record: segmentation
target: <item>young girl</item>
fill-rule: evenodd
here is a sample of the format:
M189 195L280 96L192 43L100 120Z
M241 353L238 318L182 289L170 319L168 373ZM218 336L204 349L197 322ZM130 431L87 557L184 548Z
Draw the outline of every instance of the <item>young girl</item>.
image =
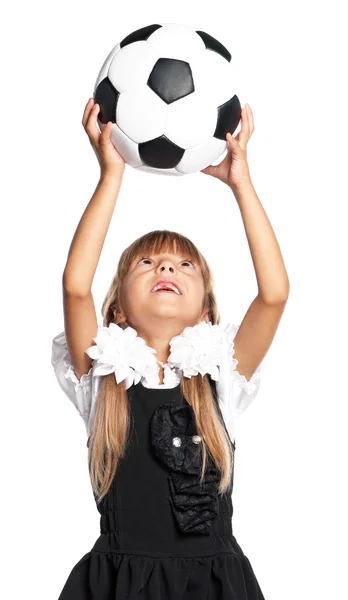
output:
M82 122L97 156L101 169L100 181L75 233L64 272L63 285L65 331L53 338L52 363L59 383L84 420L88 437L88 459L92 488L100 516L100 535L92 549L73 567L58 600L263 600L263 595L249 560L237 542L232 530L232 498L235 443L234 432L236 419L254 400L260 384L260 365L273 339L289 294L289 283L278 245L270 224L251 183L246 156L246 146L253 130L253 116L248 104L242 109L242 131L234 138L227 133L228 153L220 165L208 167L202 171L219 179L231 188L240 208L256 272L258 291L240 326L231 324L221 327L209 266L195 245L186 237L171 231L153 231L137 239L122 253L116 273L102 305L103 326L98 327L91 288L94 275L121 185L125 163L110 141L110 122L100 134L97 125L98 107L91 97L85 109Z

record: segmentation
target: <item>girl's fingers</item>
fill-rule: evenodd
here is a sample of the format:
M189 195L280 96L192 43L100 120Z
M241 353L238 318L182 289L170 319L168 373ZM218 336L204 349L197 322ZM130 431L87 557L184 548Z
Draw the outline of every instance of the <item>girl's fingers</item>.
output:
M249 138L250 138L254 130L254 123L253 114L250 106L247 103L246 108L246 113L248 118L249 130Z
M202 170L200 171L203 173L214 177L216 172L216 166L213 166L211 165Z
M245 106L242 110L241 116L242 122L241 126L241 130L238 135L239 135L239 142L241 147L245 150L246 146L247 143L250 136L249 125L249 121L247 111Z
M107 143L108 139L110 136L111 129L113 124L109 121L104 127L102 132L100 136L101 143Z
M97 126L97 122L98 114L100 110L100 106L96 103L91 107L87 116L87 121L85 127L87 133L93 143L97 144L100 134L99 130Z
M251 133L253 132L254 128L254 123L253 114L250 106L248 105L247 104L248 111L247 111L248 113L250 129Z
M93 98L90 98L87 103L84 110L82 121L82 124L85 128L91 109L93 108L94 102Z

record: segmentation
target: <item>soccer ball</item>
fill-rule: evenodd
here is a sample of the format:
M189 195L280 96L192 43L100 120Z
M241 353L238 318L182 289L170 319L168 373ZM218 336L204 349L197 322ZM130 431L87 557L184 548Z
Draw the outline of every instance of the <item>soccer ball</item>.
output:
M241 119L241 104L235 92L236 78L231 65L231 54L221 43L207 33L179 24L153 24L134 31L113 48L101 68L94 87L94 101L100 105L98 120L101 132L110 120L113 124L110 139L127 164L141 171L172 175L183 175L200 171L218 159L227 149L226 132L234 133Z

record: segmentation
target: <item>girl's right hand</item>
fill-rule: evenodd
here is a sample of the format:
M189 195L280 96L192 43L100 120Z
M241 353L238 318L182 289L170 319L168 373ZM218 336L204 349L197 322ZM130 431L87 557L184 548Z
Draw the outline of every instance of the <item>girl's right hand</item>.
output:
M109 122L100 134L97 124L97 120L100 109L99 104L95 104L93 98L90 98L85 108L82 121L82 124L89 138L89 140L97 157L101 170L101 175L110 174L123 174L125 167L125 162L114 146L110 139L110 135L113 123Z

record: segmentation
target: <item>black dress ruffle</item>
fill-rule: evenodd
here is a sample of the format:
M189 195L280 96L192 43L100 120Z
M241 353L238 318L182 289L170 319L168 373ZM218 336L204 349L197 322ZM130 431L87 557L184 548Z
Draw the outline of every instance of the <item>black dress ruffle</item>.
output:
M73 568L58 600L265 600L249 560L234 541L236 552L226 552L204 557L181 557L159 558L128 554L88 552Z
M170 470L168 477L171 496L169 500L178 526L183 533L192 533L209 534L212 520L219 514L218 489L220 475L214 463L208 454L208 458L204 482L199 482L202 465L202 442L196 427L193 409L189 404L183 405L165 404L156 409L151 420L151 440L155 455Z
M180 387L148 389L141 382L128 388L131 417L131 433L125 457L120 463L109 491L97 506L100 516L100 535L93 547L73 568L57 600L265 600L249 560L237 542L232 530L232 504L231 493L220 495L218 491L219 474L209 455L204 482L199 484L202 460L202 441L198 435L192 408L182 397Z

